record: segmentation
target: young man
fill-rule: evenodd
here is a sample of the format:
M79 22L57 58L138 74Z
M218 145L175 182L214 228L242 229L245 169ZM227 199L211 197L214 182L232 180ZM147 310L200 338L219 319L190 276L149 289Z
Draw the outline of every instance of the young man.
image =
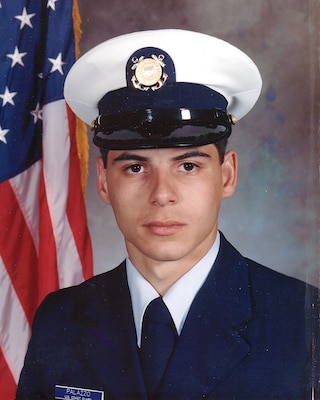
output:
M17 393L17 400L58 399L145 399L180 400L219 399L264 400L312 399L319 395L318 352L319 305L317 289L268 269L242 257L218 230L218 216L222 200L234 194L237 178L237 157L235 151L225 151L232 125L252 108L260 93L261 79L256 66L245 54L228 43L203 34L177 30L162 30L129 34L107 41L86 54L75 64L66 81L65 94L70 107L89 124L93 119L94 143L101 148L102 157L97 160L97 188L102 201L111 205L125 240L128 256L120 266L111 271L91 279L79 286L62 290L48 296L40 307L34 322L33 333Z

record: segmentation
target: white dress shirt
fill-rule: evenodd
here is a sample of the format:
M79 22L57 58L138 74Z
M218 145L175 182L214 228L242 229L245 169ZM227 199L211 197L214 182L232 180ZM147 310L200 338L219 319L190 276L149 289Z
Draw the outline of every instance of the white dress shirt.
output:
M218 253L220 245L220 237L219 232L213 245L206 255L193 267L169 288L169 289L162 298L170 312L176 327L178 334L180 334L187 315L191 305L197 293L206 279L209 272L214 263ZM141 342L141 333L143 316L146 308L151 301L160 295L149 282L144 278L127 257L126 262L126 266L128 282L131 298L135 325L137 336L137 343L140 348Z

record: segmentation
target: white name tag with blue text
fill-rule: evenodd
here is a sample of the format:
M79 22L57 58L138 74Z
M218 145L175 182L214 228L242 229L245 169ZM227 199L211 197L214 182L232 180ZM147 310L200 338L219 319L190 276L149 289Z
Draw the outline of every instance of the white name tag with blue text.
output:
M104 400L104 392L90 389L73 387L56 385L55 388L55 399L62 400Z

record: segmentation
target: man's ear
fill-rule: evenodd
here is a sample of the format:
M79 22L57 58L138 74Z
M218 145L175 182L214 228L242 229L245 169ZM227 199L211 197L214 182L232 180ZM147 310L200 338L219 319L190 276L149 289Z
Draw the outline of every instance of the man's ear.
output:
M96 182L97 190L98 194L102 201L110 205L110 201L108 189L106 174L106 169L104 165L103 159L100 157L98 157L96 162L97 172L97 177Z
M238 171L238 160L236 152L231 150L226 153L224 157L224 161L222 165L223 192L223 197L226 198L232 196L234 193L236 188Z

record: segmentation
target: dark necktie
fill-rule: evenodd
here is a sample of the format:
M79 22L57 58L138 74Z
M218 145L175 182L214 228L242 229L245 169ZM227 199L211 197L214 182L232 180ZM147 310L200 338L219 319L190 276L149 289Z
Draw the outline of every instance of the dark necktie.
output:
M158 387L173 350L177 336L178 336L170 313L161 297L159 297L150 302L145 312L143 319L140 355L141 363L149 398L153 397Z

